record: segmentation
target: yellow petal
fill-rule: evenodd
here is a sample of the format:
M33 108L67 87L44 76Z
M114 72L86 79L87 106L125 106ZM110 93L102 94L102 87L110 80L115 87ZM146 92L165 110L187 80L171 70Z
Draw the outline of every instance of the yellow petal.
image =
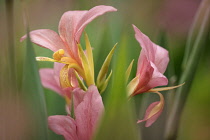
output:
M138 85L139 81L139 75L137 76L130 81L127 87L127 91L129 97L130 96L134 93L135 90L137 85Z
M174 89L179 87L185 84L186 83L181 84L176 86L168 87L157 88L151 89L148 91L146 92L153 92L162 91Z
M84 52L80 44L78 44L79 54L81 59L84 72L85 76L86 77L83 77L85 80L88 86L93 85L95 85L94 78L91 73L90 63L89 62L85 54L84 53Z
M134 60L132 60L126 71L126 82L127 82L130 75L130 71L131 72Z
M60 84L62 88L72 87L71 86L69 79L69 73L68 75L69 71L69 65L67 64L61 69L60 74Z
M65 53L63 49L60 49L53 54L53 58L58 61L63 57L64 53Z
M67 64L69 64L69 62L64 61L60 61L47 57L36 57L37 62L38 61L42 61L55 62Z
M91 75L93 78L94 80L94 64L92 50L90 42L87 34L85 32L85 42L86 44L87 58L90 65L90 69Z
M112 69L109 75L105 81L101 86L102 87L98 87L99 93L102 94L105 90L107 86L112 74Z
M75 60L69 57L62 57L60 61L63 63L68 64L73 63L77 63Z
M39 61L47 61L54 62L58 62L58 61L48 57L36 57L36 60Z
M108 70L112 57L114 53L115 47L116 49L117 44L115 44L115 45L109 53L106 58L100 70L97 78L97 82L95 83L97 83L97 87L104 84L102 83L105 82L106 77Z
M158 92L153 92L156 93L159 95L160 99L160 103L155 106L151 111L147 119L148 119L153 116L157 113L163 108L164 104L164 98L162 94Z

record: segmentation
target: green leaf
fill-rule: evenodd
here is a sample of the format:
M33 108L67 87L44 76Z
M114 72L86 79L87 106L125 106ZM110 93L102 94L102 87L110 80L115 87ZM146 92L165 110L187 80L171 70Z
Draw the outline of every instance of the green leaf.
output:
M25 59L23 71L23 86L22 90L23 94L23 98L25 98L26 107L27 107L28 114L30 114L29 120L31 133L30 134L30 139L33 140L38 140L36 139L42 140L46 140L48 139L47 116L46 109L45 98L42 86L40 82L39 74L38 72L37 63L35 59L35 56L33 48L29 38L28 36L27 41L27 45Z
M105 113L100 126L97 130L98 130L94 138L96 138L93 140L109 140L107 139L116 140L135 140L139 139L139 135L137 132L137 127L136 120L133 115L133 110L131 107L130 100L128 103L128 97L126 91L125 73L126 71L126 50L124 45L122 45L122 46L119 53L117 57L117 61L115 63L113 75L113 84L111 90L109 91L109 95L107 101L107 106L105 106Z
M134 60L134 58L129 65L126 71L126 83L128 81L132 68Z
M188 55L187 53L186 59L183 63L185 65L183 73L179 82L179 84L186 82L184 83L186 84L176 90L178 91L175 93L176 97L174 101L174 104L168 120L167 122L165 135L167 139L174 139L176 136L177 130L179 126L179 123L180 117L187 99L195 73L201 56L203 51L204 47L207 47L206 42L209 38L208 38L210 26L210 1L208 0L203 0L201 4L199 11L196 16L195 22L197 22L192 25L199 25L198 33L192 36L195 36L195 39L189 38L188 37L188 41L192 42L187 44L187 45L191 44L191 49L186 52L190 54ZM195 31L190 31L190 33L195 33ZM190 29L194 30L196 29L192 28Z
M111 72L106 80L106 78L107 72L108 74L108 69L110 65L112 57L114 53L115 49L117 45L116 43L114 46L107 56L100 70L97 78L97 82L95 83L97 83L97 87L98 87L100 93L106 89L103 89L107 87L104 85L108 85L106 83L106 81L108 81L110 77L109 76L111 76Z

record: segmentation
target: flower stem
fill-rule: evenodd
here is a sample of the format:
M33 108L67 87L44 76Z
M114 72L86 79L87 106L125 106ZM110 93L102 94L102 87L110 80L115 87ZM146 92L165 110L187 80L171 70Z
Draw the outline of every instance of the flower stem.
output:
M186 48L186 55L185 55L183 63L185 66L181 77L179 83L180 84L185 82L185 85L177 89L177 90L173 106L166 124L165 134L165 138L168 140L175 140L177 137L177 133L178 131L180 118L187 98L188 97L192 82L193 79L203 50L206 42L208 38L208 35L210 27L210 0L203 0L201 4L197 13L196 18L192 26L189 36ZM198 29L198 33L195 32L195 25L200 25ZM191 38L195 36L195 40Z

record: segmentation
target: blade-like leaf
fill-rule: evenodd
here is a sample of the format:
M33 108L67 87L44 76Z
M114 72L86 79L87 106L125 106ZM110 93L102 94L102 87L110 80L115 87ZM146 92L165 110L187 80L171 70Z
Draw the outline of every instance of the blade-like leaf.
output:
M199 24L199 29L198 34L195 35L195 40L189 39L193 42L191 44L190 42L192 48L191 48L189 56L187 56L187 61L185 62L186 61L182 62L186 65L180 80L179 82L180 84L186 82L184 83L186 84L179 88L178 89L175 95L177 95L176 96L173 107L168 119L166 127L165 136L168 139L172 139L176 138L177 131L179 126L179 121L187 98L189 93L194 76L202 53L204 47L207 47L205 43L210 38L208 38L210 26L210 1L208 0L203 0L199 9L200 10L204 11L202 12L198 12L197 19L193 22L197 22L201 24ZM195 31L191 31L192 34ZM200 17L201 19L203 21L200 21ZM197 23L192 24L196 24L197 26Z
M125 48L121 47L120 50L116 63L113 74L113 83L109 96L107 100L107 106L105 106L105 113L101 123L101 125L97 130L98 133L95 136L95 140L109 140L107 139L116 140L135 140L139 139L139 134L138 136L136 125L137 127L136 120L137 119L134 119L132 110L130 105L128 102L128 98L126 92L125 74L126 68L126 52Z
M132 68L134 60L132 60L128 67L126 71L126 83L128 81Z
M30 128L32 130L30 139L33 140L38 140L36 139L43 140L48 140L47 117L45 102L45 99L43 89L41 85L38 71L37 64L35 60L35 56L33 48L29 38L27 38L27 45L25 59L24 67L23 72L23 88L22 90L23 94L23 98L25 98L26 103L29 115L30 114L31 115L29 119L31 125Z
M117 44L115 44L115 45L109 53L106 58L101 68L97 77L97 83L96 81L97 85L98 89L99 87L99 91L101 94L101 88L103 87L105 80L106 82L106 77L108 70L109 66L111 62L112 57L114 53L115 47L116 49Z

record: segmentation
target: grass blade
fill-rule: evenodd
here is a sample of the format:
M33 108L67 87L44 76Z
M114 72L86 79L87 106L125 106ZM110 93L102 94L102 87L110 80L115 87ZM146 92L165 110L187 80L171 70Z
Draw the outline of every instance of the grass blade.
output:
M43 89L41 85L38 71L37 64L35 60L35 56L33 48L29 38L28 36L27 40L27 44L25 60L24 64L23 75L23 90L22 88L23 95L22 95L28 108L27 109L27 110L30 115L30 122L29 122L32 128L31 129L30 139L33 140L38 140L36 139L43 140L47 140L48 138L47 120L47 116L45 104L45 99Z
M202 1L206 4L202 4L200 5L204 7L199 7L204 11L201 15L200 11L196 17L202 17L202 21L200 25L199 31L196 37L195 42L194 40L192 44L193 46L188 59L184 70L180 80L179 83L180 84L185 82L185 85L184 85L176 90L178 91L175 93L176 96L173 107L168 120L166 124L165 135L166 139L171 140L176 139L177 131L178 130L180 117L184 106L189 93L194 76L202 53L203 48L206 46L205 43L207 41L210 27L210 0ZM196 20L195 22L201 22Z
M136 126L137 126L136 122L133 116L133 110L131 109L131 105L129 104L127 95L126 90L125 74L127 65L126 64L126 50L124 46L126 44L122 44L122 47L120 48L116 63L113 74L113 83L109 96L107 100L107 104L105 114L100 127L98 130L98 132L95 137L95 140L106 140L110 139L115 140L137 140L139 139L139 135L138 135Z

